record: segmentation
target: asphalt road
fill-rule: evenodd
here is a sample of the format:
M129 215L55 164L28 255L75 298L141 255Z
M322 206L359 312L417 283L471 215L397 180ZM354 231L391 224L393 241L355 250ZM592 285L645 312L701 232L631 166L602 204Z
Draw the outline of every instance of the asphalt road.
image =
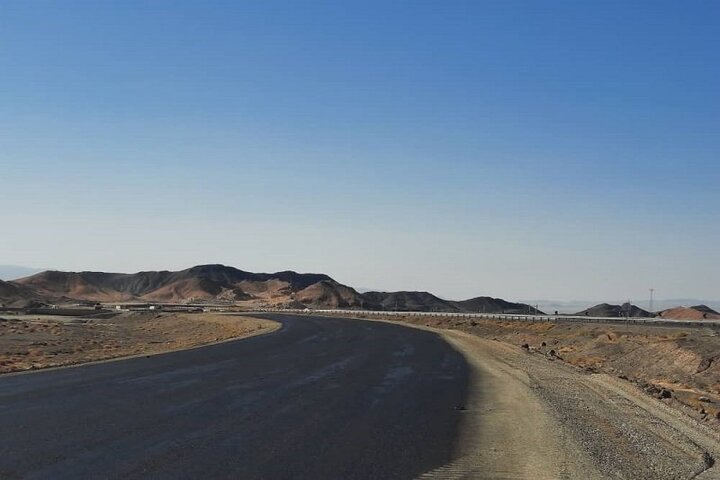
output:
M277 333L186 351L71 368L0 377L0 479L28 478L59 479L111 478L356 479L412 478L451 461L464 411L454 408L464 404L468 391L469 368L463 356L434 333L391 324L322 317L296 317L277 314L266 316L284 323Z

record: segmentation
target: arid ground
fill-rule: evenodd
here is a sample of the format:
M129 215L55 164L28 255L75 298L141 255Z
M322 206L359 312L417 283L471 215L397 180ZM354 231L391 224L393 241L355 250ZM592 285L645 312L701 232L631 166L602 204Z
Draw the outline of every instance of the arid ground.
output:
M69 365L136 355L147 355L182 349L240 337L270 332L280 326L274 322L246 317L212 314L124 312L117 314L77 317L1 314L0 319L0 373Z

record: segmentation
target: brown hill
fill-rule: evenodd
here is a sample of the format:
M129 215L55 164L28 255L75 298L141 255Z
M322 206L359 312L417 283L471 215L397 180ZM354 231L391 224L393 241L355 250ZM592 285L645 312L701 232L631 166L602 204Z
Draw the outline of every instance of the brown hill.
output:
M716 315L720 315L720 313L706 305L696 305L696 306L689 307L693 309L700 312L705 313Z
M461 301L444 300L428 292L406 291L398 292L369 292L362 294L370 303L377 304L384 310L433 312L482 313L536 314L543 313L526 304L509 302L502 299L489 297L478 297Z
M311 285L294 295L294 300L301 303L306 306L316 308L348 308L371 309L378 309L378 306L369 301L352 288L338 283L333 280L325 280Z
M618 318L627 316L637 318L647 318L655 315L637 306L626 303L622 305L614 305L603 303L574 314L580 316L603 317L618 317Z
M483 296L461 301L451 302L455 305L460 308L461 311L471 313L497 313L520 314L542 315L542 312L529 305L522 303L515 303L506 301L502 299Z
M110 274L95 272L83 272L79 273L71 272L47 271L25 278L16 280L12 283L29 288L43 297L64 297L77 300L104 301L113 301L132 300L134 296L119 290L115 288L112 281L117 274Z
M17 284L27 287L42 295L103 302L139 301L172 302L192 302L215 301L233 302L253 299L266 300L283 298L321 281L332 280L325 274L301 274L290 271L271 273L253 273L221 265L203 265L176 272L164 271L152 271L129 274L94 272L70 272L48 271L18 280Z
M380 309L384 310L399 311L419 311L428 312L432 311L443 312L458 312L461 310L451 302L442 299L428 292L408 291L400 291L396 292L367 292L362 295L368 303L378 305Z
M696 305L698 306L686 307L676 307L662 311L660 314L661 318L680 320L716 320L720 319L720 313L704 305Z
M0 306L11 307L18 307L37 306L43 303L42 298L29 288L14 284L14 283L0 280Z

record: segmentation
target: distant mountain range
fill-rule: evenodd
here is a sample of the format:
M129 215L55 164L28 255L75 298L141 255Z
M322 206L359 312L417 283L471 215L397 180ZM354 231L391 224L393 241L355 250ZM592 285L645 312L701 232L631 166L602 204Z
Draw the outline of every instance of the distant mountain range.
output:
M463 301L447 301L427 292L372 292L360 293L351 287L339 283L326 275L288 271L273 273L253 273L222 265L202 265L179 271L150 271L127 274L120 273L47 271L1 284L0 303L10 306L41 302L49 303L88 302L217 303L234 304L252 307L340 308L405 311L538 313L532 306L488 297L479 297Z
M703 304L688 307L680 306L662 310L658 312L650 312L637 306L626 302L620 305L616 304L601 303L581 311L574 313L575 316L581 316L615 318L627 317L636 318L647 318L658 317L677 320L715 320L720 319L720 313L708 306Z
M620 305L615 305L603 303L576 313L579 316L604 317L622 317L645 318L653 317L653 314L643 309L631 304L627 303Z
M564 301L543 299L539 300L521 299L520 302L532 305L537 305L539 309L549 313L557 312L567 314L574 313L582 311L596 305L603 303L601 300L580 300ZM720 310L720 300L697 299L685 298L679 298L675 299L655 299L653 302L653 310L657 312L680 306L706 305L715 310ZM647 311L650 307L649 300L633 302ZM606 303L621 305L625 301L612 301Z
M367 291L362 293L351 287L340 283L325 274L285 271L273 273L253 273L222 265L216 264L197 266L179 271L147 271L130 274L121 273L45 271L11 281L0 280L0 305L12 307L83 302L94 303L120 303L131 302L189 304L205 303L236 305L251 308L273 307L286 308L331 308L400 311L479 313L540 314L544 313L527 303L514 303L502 299L482 296L460 301L446 300L424 291L403 291L393 292ZM601 303L589 308L574 310L576 315L599 317L652 317L658 315L665 318L688 319L720 319L720 314L709 304L698 302L693 306L675 307L655 313L631 304L615 304ZM565 309L562 313L574 313ZM550 308L549 313L559 310ZM531 302L542 305L549 303Z
M529 305L509 302L502 299L487 297L478 297L461 301L444 300L428 292L409 291L391 292L375 292L365 292L363 296L370 302L378 306L381 310L404 311L426 311L472 313L506 313L527 314L542 313Z

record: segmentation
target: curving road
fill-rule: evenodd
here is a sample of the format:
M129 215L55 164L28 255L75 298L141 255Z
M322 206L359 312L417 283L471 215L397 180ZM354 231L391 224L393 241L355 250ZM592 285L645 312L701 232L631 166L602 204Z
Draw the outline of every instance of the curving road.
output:
M451 462L463 412L454 407L464 404L468 391L469 368L464 357L435 333L390 324L320 317L267 316L284 324L282 329L272 334L186 351L64 369L0 377L0 479L160 478L327 479L412 478Z

